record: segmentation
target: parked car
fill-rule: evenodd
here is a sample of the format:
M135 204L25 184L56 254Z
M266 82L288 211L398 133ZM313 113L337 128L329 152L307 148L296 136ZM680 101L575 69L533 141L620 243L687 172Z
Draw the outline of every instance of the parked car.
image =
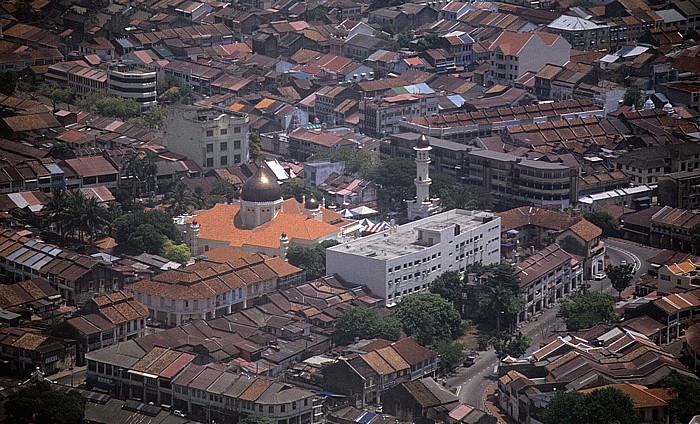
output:
M596 274L595 274L594 278L596 281L600 281L606 278L607 277L605 273L601 272L600 272Z
M620 266L625 266L627 265L627 261L623 259L620 262Z

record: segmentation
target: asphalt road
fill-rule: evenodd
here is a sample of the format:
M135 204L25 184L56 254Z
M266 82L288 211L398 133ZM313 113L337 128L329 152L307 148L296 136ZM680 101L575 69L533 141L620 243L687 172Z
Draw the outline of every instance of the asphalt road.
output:
M469 368L459 367L446 381L448 388L458 387L458 394L460 401L483 409L483 395L490 383L494 381L493 372L498 360L492 348L484 352L481 352L474 364ZM660 250L617 239L605 239L609 262L617 265L623 259L630 263L635 264L635 275L633 282L637 281L646 271L646 260L656 255ZM539 348L540 342L555 332L565 329L563 321L557 317L558 305L555 305L538 316L536 321L532 321L523 325L521 331L526 335L532 338L532 343L525 356L529 355ZM606 278L601 281L591 281L591 290L603 291L612 295L617 295L610 285L610 280Z
M498 360L492 348L480 353L473 366L466 368L460 366L454 374L447 379L447 388L459 386L459 397L460 401L483 409L483 395L489 384L493 382L495 378L493 375L494 369L498 364ZM538 316L536 321L523 324L521 329L522 333L532 338L532 343L525 355L531 354L539 347L539 343L554 332L564 328L563 321L557 317L558 305L555 305Z

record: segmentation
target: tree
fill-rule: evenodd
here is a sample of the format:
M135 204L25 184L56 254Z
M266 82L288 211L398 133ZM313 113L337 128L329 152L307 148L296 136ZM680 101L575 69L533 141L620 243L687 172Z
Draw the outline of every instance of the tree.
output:
M49 155L53 158L58 159L66 159L70 153L70 148L67 143L63 142L57 142L52 145L49 151Z
M9 96L13 95L16 89L18 80L17 75L13 72L8 71L0 72L0 93Z
M274 424L277 422L273 420L265 417L263 417L251 416L253 415L244 418L239 421L239 424Z
M341 161L345 162L345 172L348 174L364 174L369 167L375 162L375 158L370 151L361 149L350 149L342 148L325 152L313 154L307 160L309 161L324 160L329 160L333 162L337 162Z
M582 293L576 294L569 299L564 299L560 300L560 308L558 313L565 321L567 330L572 331L589 328L601 323L606 324L611 324L618 321L617 315L614 310L614 303L611 297L606 294L588 291Z
M365 339L381 338L391 340L397 340L400 335L401 327L400 322L394 317L390 317L382 318L378 315L376 310L363 307L353 307L340 314L336 320L333 336L334 341L339 344L345 344L352 343L356 338Z
M445 300L437 294L429 293L414 293L404 297L395 309L394 313L400 322L405 332L416 340L421 345L428 346L441 340L455 340L464 333L464 325L458 312Z
M436 195L447 189L458 185L457 180L452 176L444 172L440 171L434 171L430 173L430 177L432 181L430 188L431 192ZM415 171L415 163L414 165L414 173Z
M621 299L621 294L631 283L634 276L634 268L633 264L628 264L624 265L608 265L605 269L606 274L611 281L612 286L618 291L618 298Z
M7 415L7 422L24 423L34 422L39 423L66 424L82 424L84 420L85 406L86 400L79 392L71 390L65 393L54 390L47 381L41 381L34 385L23 388L10 396L5 404L5 411Z
M484 322L496 323L495 331L500 334L502 321L505 321L509 329L517 314L521 312L525 304L524 298L519 286L519 279L514 275L512 266L506 264L499 264L491 268L492 273L487 279L482 289L479 299L479 314Z
M363 171L363 178L376 183L378 187L378 202L383 210L397 209L401 209L405 207L404 200L415 198L415 187L414 183L415 173L415 163L411 159L405 158L393 158L382 160L374 163Z
M159 254L162 250L167 239L164 235L160 234L152 224L142 224L137 227L135 231L129 235L128 240L129 246L139 251L154 254Z
M485 190L475 187L468 187L461 184L454 184L439 191L440 202L446 210L456 209L475 210L489 210L493 208L495 204L493 197Z
M498 357L502 359L508 356L515 358L517 358L524 355L532 342L531 338L519 332L515 335L505 332L498 333L492 338L491 343Z
M432 344L431 349L435 350L439 355L439 366L442 372L448 372L454 369L457 366L464 356L464 345L458 342L446 340L440 340Z
M161 252L161 255L169 260L181 263L182 264L186 264L190 261L191 253L189 247L184 243L178 244L174 244L171 240L167 239L163 245Z
M546 408L542 411L541 420L544 424L597 424L601 423L612 424L637 424L641 421L638 413L634 408L634 404L630 396L615 388L609 387L604 387L588 393L570 392L556 393Z
M227 180L222 178L217 178L212 184L211 194L217 196L221 196L227 201L231 202L237 192L236 188L231 182Z
M670 412L676 415L677 420L682 423L689 422L700 410L700 381L696 378L681 374L675 371L662 379L658 384L662 387L670 389L672 393L675 397L670 401Z
M58 103L69 103L71 100L74 94L72 89L67 87L63 88L56 85L43 83L38 86L37 90L37 94L48 98L52 103L53 111L56 112Z
M179 216L189 211L195 206L196 202L188 186L181 180L173 184L168 191L166 203L169 203L168 211L173 216Z
M255 132L249 132L248 143L249 156L251 161L257 161L263 158L263 155L261 154L262 146L262 142L259 133Z
M164 120L167 115L167 110L164 106L160 105L158 106L152 107L144 114L140 116L129 119L129 123L133 125L145 128L153 129L157 129L161 127Z
M150 182L155 180L155 175L157 172L157 166L153 158L147 155L143 156L133 150L125 156L123 165L122 166L122 174L128 177L131 182L133 199L136 199L145 185L146 191L150 190Z
M300 246L291 246L287 252L287 259L289 263L306 271L306 277L307 281L315 279L324 276L326 272L325 263L325 250L329 247L339 244L336 240L327 240L312 248Z
M429 288L430 292L440 295L443 298L454 305L458 304L462 298L462 279L457 271L446 271L433 280Z
M123 215L114 220L115 236L116 240L120 243L130 244L128 240L131 234L135 232L142 224L148 224L155 228L158 233L178 244L182 242L182 238L181 234L169 216L162 212L157 210L150 210L148 211L141 211L131 212Z
M417 40L416 49L419 51L423 51L428 50L434 48L439 38L439 36L435 33L430 33Z
M640 91L638 87L632 86L627 89L624 95L623 100L623 105L630 106L634 105L638 108L642 106L642 96Z
M411 42L414 38L413 34L409 31L408 30L404 30L398 34L396 45L396 49L401 49L410 47Z
M602 229L604 237L609 237L615 235L619 226L619 224L615 218L607 212L603 210L590 213L585 213L584 218Z
M308 198L312 196L320 202L323 197L323 193L315 187L307 184L302 180L298 178L294 178L284 182L281 186L282 195L284 199L294 198L301 203L305 195Z
M133 98L123 98L102 90L85 94L76 101L76 105L79 109L104 116L113 117L118 118L125 121L137 117L141 114L141 109L139 104Z

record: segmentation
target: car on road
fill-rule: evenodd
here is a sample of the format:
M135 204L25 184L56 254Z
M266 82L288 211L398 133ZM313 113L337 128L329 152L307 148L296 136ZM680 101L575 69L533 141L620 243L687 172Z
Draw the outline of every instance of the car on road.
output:
M468 367L472 366L475 362L478 355L475 350L472 350L470 354L464 358L463 363L463 367Z
M606 274L602 272L600 272L596 274L595 275L594 277L595 281L600 281L605 279L606 278Z
M620 266L625 266L627 265L627 261L623 259L620 262Z

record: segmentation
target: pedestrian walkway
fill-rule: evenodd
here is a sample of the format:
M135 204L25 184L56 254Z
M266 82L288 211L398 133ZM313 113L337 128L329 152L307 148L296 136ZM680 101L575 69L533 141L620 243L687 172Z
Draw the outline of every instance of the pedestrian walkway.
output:
M62 378L71 376L71 374L78 374L78 373L86 370L86 366L81 366L79 367L73 367L73 370L67 369L60 371L59 372L46 377L48 379L54 381L56 381Z

